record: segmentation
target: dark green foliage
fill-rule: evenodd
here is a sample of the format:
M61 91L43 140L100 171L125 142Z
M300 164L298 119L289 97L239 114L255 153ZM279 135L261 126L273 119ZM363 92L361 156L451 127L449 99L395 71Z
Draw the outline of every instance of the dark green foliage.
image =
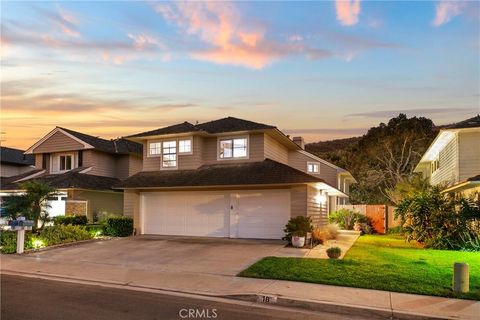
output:
M368 218L364 215L360 213L351 210L345 209L341 209L329 215L329 222L338 224L340 229L349 230L353 230L356 223L363 224L368 224Z
M397 226L397 227L388 228L387 234L403 234L404 232L402 227L401 226Z
M94 237L98 237L104 235L105 233L105 225L103 224L88 224L85 226L87 231Z
M15 253L16 251L16 246L17 232L15 231L6 231L2 230L1 232L0 230L0 252L3 254L8 254ZM25 249L29 249L31 248L30 244L30 240L32 236L32 232L26 232L25 235Z
M88 221L87 216L83 215L68 215L66 216L57 216L53 218L55 226L56 225L86 225Z
M45 244L47 246L78 241L91 239L92 238L90 234L85 227L82 226L64 225L47 226L40 232L36 238L42 240Z
M114 217L109 217L104 221L105 227L105 235L118 237L122 237L131 236L133 233L133 219L129 217L121 216Z
M331 247L327 249L326 252L329 258L336 259L338 259L341 255L341 248L337 247Z
M464 198L459 195L441 193L441 188L437 186L433 186L427 190L408 197L399 203L396 210L396 217L400 217L403 225L404 232L408 241L414 240L422 243L428 247L440 249L465 250L480 250L480 215L479 200L469 199Z
M307 231L308 232L312 232L313 228L311 221L309 217L302 216L298 216L290 219L286 225L284 231L286 235L285 235L284 239L290 241L292 236L306 236Z
M393 190L398 183L410 177L414 168L436 135L438 131L430 119L419 117L407 118L405 114L401 114L389 120L387 124L381 123L376 127L371 128L367 133L358 140L354 139L340 143L343 147L330 152L328 148L321 150L317 144L307 145L306 149L322 158L350 171L359 183L351 186L350 200L353 204L357 203L368 204L387 204L392 202L388 196L387 190Z

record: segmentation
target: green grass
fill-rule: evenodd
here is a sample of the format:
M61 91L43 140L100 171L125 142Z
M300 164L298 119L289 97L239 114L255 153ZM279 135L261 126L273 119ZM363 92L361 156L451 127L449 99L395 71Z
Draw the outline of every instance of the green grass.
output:
M359 238L342 260L266 257L240 273L239 276L258 278L277 279L326 284L420 294L480 300L480 253L424 249L414 244L406 243L402 237L397 235L366 235ZM451 289L451 285L454 262L467 262L470 267L470 294L454 295Z

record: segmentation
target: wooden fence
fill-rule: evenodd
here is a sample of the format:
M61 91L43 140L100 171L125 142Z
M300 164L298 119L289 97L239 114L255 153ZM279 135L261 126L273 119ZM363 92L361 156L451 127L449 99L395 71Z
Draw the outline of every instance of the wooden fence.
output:
M377 233L383 234L387 232L389 228L400 226L400 221L395 219L394 218L394 213L395 207L386 205L337 205L337 210L342 209L346 209L358 212L362 214L367 216L370 220L373 228Z

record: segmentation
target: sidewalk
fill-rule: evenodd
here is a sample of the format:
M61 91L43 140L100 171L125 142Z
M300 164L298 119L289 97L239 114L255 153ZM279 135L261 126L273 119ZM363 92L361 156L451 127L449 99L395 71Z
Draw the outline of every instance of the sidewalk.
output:
M277 303L281 305L306 308L312 310L319 310L350 314L370 315L379 318L388 318L393 314L396 318L411 319L427 318L456 319L477 319L480 312L480 302L474 301L387 292L382 291L285 281L244 278L205 273L170 272L147 269L130 269L120 265L88 264L51 263L37 258L33 255L1 255L1 271L6 273L35 275L113 284L130 287L154 289L214 296L227 297L246 300L253 300L259 295L269 295L277 297Z

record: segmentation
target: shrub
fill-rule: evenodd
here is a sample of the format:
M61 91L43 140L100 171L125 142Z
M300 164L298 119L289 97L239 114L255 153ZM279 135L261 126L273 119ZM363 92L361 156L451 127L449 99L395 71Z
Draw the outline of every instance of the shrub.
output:
M109 217L104 221L105 225L105 234L110 236L121 237L131 236L133 233L133 219L129 217L121 216L117 216L113 217Z
M338 236L338 229L336 225L330 224L329 225L322 227L313 229L312 236L313 240L317 243L324 244L326 241L336 239Z
M43 241L45 245L49 246L59 244L72 242L91 239L92 238L90 234L85 227L81 226L65 225L55 225L46 227L40 232L36 238Z
M82 225L82 226L86 225L88 221L87 216L83 215L67 215L65 216L57 216L53 218L55 226L56 225Z
M400 226L395 226L397 227L388 228L387 234L403 234L404 232L402 227Z
M364 215L360 213L351 210L345 209L341 209L329 215L329 222L338 224L341 229L348 230L353 230L355 223L368 223L368 218Z
M362 235L363 234L370 234L374 231L372 231L372 227L367 223L364 223L356 222L354 226L354 230L356 231L360 231Z
M341 255L341 249L338 247L331 247L326 250L328 257L332 259L338 259Z
M85 227L92 237L95 238L99 237L105 234L105 225L103 224L87 224Z
M3 229L0 233L0 252L4 254L7 254L16 253L17 234L16 231L3 231ZM30 232L26 232L25 235L25 244L24 248L26 249L30 249L31 247L31 241L32 233Z
M308 217L302 216L298 216L290 219L286 225L284 231L286 235L285 235L284 239L290 241L292 236L306 236L306 233L311 232L313 229L310 218Z
M399 203L395 212L395 217L400 217L403 224L403 230L408 241L415 240L423 244L427 247L442 249L480 251L480 235L476 229L480 220L480 200L470 199L465 198L459 195L441 193L441 187L437 186L432 186L426 191L407 197Z

